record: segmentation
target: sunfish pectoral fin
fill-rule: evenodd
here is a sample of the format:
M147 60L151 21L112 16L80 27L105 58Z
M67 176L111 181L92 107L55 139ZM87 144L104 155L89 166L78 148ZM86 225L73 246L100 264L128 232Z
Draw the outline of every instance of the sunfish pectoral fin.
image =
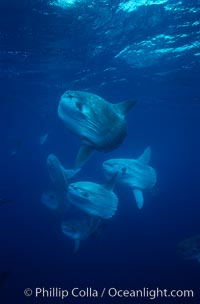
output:
M80 246L80 239L75 239L74 242L74 253L75 253L79 250Z
M115 184L119 173L117 170L113 175L112 178L105 183L104 186L107 190L113 190Z
M86 145L88 144L83 143L80 148L77 156L76 159L75 167L78 168L79 168L84 165L84 164L90 157L94 152L95 150L92 146Z
M144 164L148 164L151 158L151 148L149 147L147 147L137 160Z
M115 106L120 114L124 116L126 116L128 113L136 103L136 101L134 100L129 100L131 101L126 101L115 104Z
M139 189L134 188L133 191L134 196L138 207L140 210L143 206L144 200L142 191Z

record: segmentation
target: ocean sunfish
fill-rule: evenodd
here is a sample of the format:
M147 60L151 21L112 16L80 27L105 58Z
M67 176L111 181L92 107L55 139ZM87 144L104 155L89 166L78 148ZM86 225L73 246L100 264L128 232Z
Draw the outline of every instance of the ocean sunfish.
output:
M81 138L81 146L76 159L76 167L81 167L89 158L95 150L107 152L116 149L122 143L126 136L127 132L127 125L125 117L131 108L135 105L136 101L128 101L115 104L108 102L99 96L91 93L79 91L66 91L61 97L58 108L58 115L68 129Z
M41 203L43 204L52 210L58 210L60 206L64 206L65 204L63 196L57 194L57 192L53 190L47 190L43 192L41 198Z
M85 181L76 182L69 185L67 193L68 200L74 205L82 210L88 214L100 217L100 218L107 219L111 218L115 213L117 209L118 205L118 198L116 194L112 191L114 186L117 174L117 173L104 185L102 185L91 182Z
M70 238L74 240L74 252L78 251L80 245L80 241L85 240L90 236L95 233L99 226L101 225L102 221L100 218L91 216L83 216L85 217L78 218L74 218L66 220L61 223L61 228L63 233Z
M53 190L50 190L43 192L41 200L42 203L50 208L50 209L55 210L60 208L62 210L67 207L66 200L66 193L69 182L69 180L81 169L71 170L66 170L62 165L58 158L53 154L50 154L47 158L47 167L49 175L53 185Z
M118 171L117 181L128 186L132 188L133 192L138 208L141 209L143 205L144 200L143 195L143 190L149 190L154 187L156 183L157 177L156 173L154 169L148 165L151 157L151 150L149 146L138 159L111 159L104 162L103 165L104 172L106 177L109 178Z
M66 190L67 187L70 179L80 171L80 169L73 169L69 170L65 169L59 160L54 154L50 154L47 158L47 167L50 178L53 184L55 189L59 191Z
M200 235L196 235L198 236L191 237L186 239L178 244L177 249L180 256L186 259L189 259L198 260L196 261L200 262Z

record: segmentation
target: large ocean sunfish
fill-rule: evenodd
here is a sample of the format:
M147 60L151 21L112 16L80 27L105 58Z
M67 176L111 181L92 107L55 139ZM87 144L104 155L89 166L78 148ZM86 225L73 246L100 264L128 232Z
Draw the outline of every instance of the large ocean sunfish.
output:
M66 91L61 97L58 108L58 115L68 129L81 138L81 146L76 159L76 167L82 166L89 158L92 153L96 150L105 152L114 150L116 148L122 143L126 136L127 132L127 125L125 117L131 108L135 105L136 101L130 101L113 104L94 94L80 91Z
M135 159L111 159L104 162L103 165L104 172L106 177L109 178L119 171L117 178L118 182L125 185L129 186L133 191L133 192L138 208L141 209L143 205L144 200L143 195L143 190L150 190L155 186L157 178L156 171L150 165L149 167L149 163L151 156L151 150L148 146L139 158Z
M72 183L68 186L67 198L72 205L74 205L86 213L92 216L96 216L102 219L108 219L112 217L116 213L118 205L118 199L117 195L113 192L113 188L115 184L116 178L118 173L116 172L110 180L106 184L102 185L96 183L84 181Z

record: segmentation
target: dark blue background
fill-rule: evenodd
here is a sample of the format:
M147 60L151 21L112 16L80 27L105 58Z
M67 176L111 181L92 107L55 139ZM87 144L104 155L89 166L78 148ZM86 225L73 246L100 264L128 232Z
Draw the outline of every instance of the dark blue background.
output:
M0 143L0 196L9 199L12 203L0 206L0 272L7 271L11 273L0 290L0 302L4 304L53 303L61 303L56 299L46 300L26 299L22 293L25 288L38 286L72 288L76 286L84 287L91 286L96 289L113 286L124 289L149 288L192 289L197 293L195 299L156 300L157 303L199 303L200 275L200 267L196 261L184 261L177 255L176 245L185 238L199 234L200 194L199 188L200 154L200 123L199 56L195 56L199 49L183 52L180 57L170 56L159 59L149 65L133 66L125 61L114 58L125 47L143 40L147 40L159 34L182 35L181 29L190 34L184 41L184 45L191 44L199 39L200 26L183 28L178 25L199 20L199 1L183 1L184 12L166 11L163 5L142 6L135 13L116 13L119 1L95 2L89 7L87 2L65 10L49 5L48 1L10 1L0 0ZM57 115L57 106L61 95L66 89L86 90L97 94L114 103L133 98L137 99L138 103L128 116L128 136L120 148L108 154L97 153L89 160L75 180L87 179L92 181L103 182L102 162L106 159L117 157L138 157L149 144L152 149L151 165L156 169L158 177L158 192L156 196L146 193L144 208L138 211L130 190L117 185L116 190L120 203L116 214L108 224L100 237L88 239L82 243L78 254L73 254L73 242L61 234L59 217L39 203L42 192L50 186L50 182L46 166L46 158L49 153L55 153L67 168L72 168L79 145L79 139L66 130ZM99 303L94 299L84 299L74 300L70 298L65 303ZM123 299L124 303L147 303L149 300L137 300ZM42 147L39 141L41 135L49 133L47 141ZM21 145L16 156L9 155L20 140ZM197 11L190 14L189 9L196 7ZM104 34L107 30L111 31L109 38ZM96 52L100 44L102 52ZM115 299L113 303L122 303ZM105 72L110 67L115 68Z

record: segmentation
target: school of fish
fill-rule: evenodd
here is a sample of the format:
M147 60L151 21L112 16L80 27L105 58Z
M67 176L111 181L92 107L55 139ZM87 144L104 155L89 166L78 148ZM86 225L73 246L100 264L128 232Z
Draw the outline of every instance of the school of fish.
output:
M141 209L144 203L143 192L154 187L157 180L156 172L149 164L151 156L151 150L149 146L138 159L132 159L124 158L107 160L103 164L103 169L105 177L105 181L103 184L88 180L71 182L71 178L76 178L77 174L90 158L95 151L104 152L108 152L118 148L124 140L127 134L127 126L126 117L128 113L136 104L135 100L122 102L115 104L109 102L97 95L88 92L78 91L67 91L61 96L58 108L58 115L66 128L80 138L81 144L72 169L66 170L56 155L50 154L47 158L47 168L52 185L51 189L44 191L41 198L41 202L49 208L57 212L60 216L61 230L66 236L74 241L74 253L79 249L80 242L101 231L103 226L114 216L118 209L119 200L117 195L114 191L115 184L120 183L129 187L133 192L138 208Z

